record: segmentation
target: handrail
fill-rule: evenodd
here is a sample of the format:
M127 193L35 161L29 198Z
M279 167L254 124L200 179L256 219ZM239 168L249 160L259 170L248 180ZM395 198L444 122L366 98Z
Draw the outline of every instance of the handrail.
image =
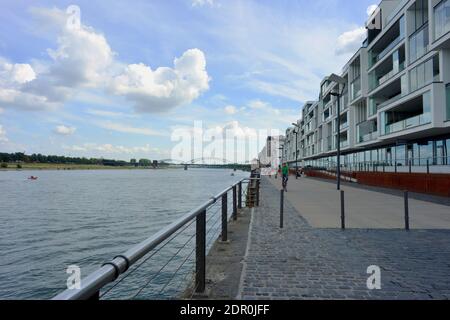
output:
M104 286L113 282L121 275L127 272L128 269L146 255L192 220L196 218L225 194L242 183L253 181L259 181L261 178L244 178L221 192L195 209L191 211L176 221L164 228L154 235L133 247L121 255L117 256L111 261L105 264L99 269L92 273L81 281L81 289L68 289L55 296L52 300L87 300L95 297Z

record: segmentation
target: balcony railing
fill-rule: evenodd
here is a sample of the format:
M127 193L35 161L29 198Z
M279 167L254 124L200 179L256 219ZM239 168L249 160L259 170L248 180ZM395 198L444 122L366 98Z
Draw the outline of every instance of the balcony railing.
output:
M367 134L361 135L359 137L358 142L361 143L367 142L375 140L379 137L378 132L372 132Z
M361 96L361 79L362 78L358 77L351 83L351 99L354 100Z
M371 61L370 59L370 64L369 68L373 67L376 64L384 58L390 52L398 45L405 39L404 35L400 35L390 43L383 51L376 55L372 57Z
M387 124L385 128L386 133L384 134L389 134L405 130L414 127L425 124L430 123L430 115L431 114L427 113L425 114L421 114L417 116L413 117L388 125Z
M373 90L377 88L391 79L397 75L405 69L405 63L403 62L400 64L399 64L398 68L394 68L383 76L378 79L374 78L371 84L370 89L371 90Z

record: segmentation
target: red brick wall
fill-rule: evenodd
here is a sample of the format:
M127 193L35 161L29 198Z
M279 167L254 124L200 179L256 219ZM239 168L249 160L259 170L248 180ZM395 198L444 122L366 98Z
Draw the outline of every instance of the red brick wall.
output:
M414 173L411 174L407 173L380 173L358 172L357 171L356 176L358 183L372 186L376 186L396 189L407 190L413 192L432 194L441 196L450 197L450 174L436 174Z

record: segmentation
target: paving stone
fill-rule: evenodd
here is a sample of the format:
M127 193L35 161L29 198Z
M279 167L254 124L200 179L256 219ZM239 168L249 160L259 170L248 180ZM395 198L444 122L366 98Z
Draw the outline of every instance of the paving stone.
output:
M339 229L323 229L311 227L298 211L286 201L284 213L285 229L279 230L279 191L269 182L263 179L261 186L261 205L253 213L250 231L248 251L244 259L244 270L242 275L241 298L246 299L384 299L393 300L432 299L450 299L450 230L413 230L409 232L392 229L351 229L343 231ZM369 290L366 283L369 276L367 269L371 264L381 267L381 290Z

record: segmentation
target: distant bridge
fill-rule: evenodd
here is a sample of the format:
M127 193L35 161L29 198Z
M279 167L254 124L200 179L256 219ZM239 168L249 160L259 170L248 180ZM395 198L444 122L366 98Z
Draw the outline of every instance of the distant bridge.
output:
M213 158L208 158L204 157L206 158L201 158L193 159L188 161L184 161L169 159L164 159L159 161L160 163L164 163L172 165L183 166L218 166L241 165L250 165L251 161L248 161L244 163L237 163L227 160L229 159Z

